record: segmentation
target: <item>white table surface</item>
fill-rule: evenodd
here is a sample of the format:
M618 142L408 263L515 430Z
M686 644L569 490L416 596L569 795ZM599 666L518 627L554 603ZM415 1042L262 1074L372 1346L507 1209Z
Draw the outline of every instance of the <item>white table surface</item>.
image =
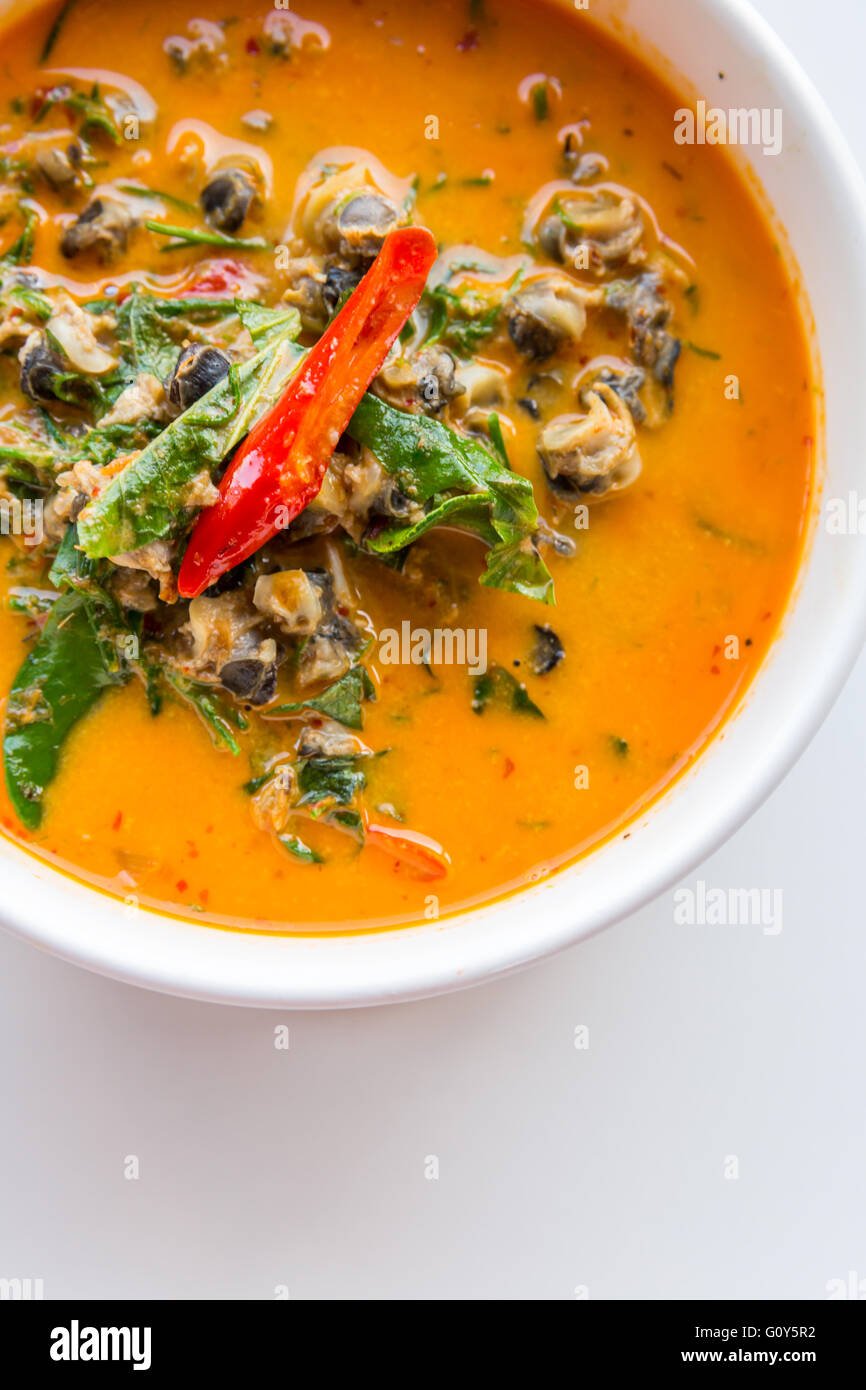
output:
M580 1287L592 1298L825 1297L828 1280L866 1277L864 1066L866 1059L864 863L866 859L866 660L862 660L835 710L806 755L765 807L696 875L711 884L780 885L785 895L784 930L772 937L755 928L675 927L669 895L600 937L504 983L426 1003L361 1012L290 1016L202 1005L147 993L86 974L0 933L0 1277L42 1278L46 1297L272 1298L280 1285L294 1298L573 1298ZM865 0L758 0L822 90L862 161L866 162L862 65L866 39ZM290 1026L290 1050L274 1049L274 1027ZM138 1180L123 1177L128 1155L140 1160ZM427 1156L439 1158L439 1181L425 1178ZM578 1026L589 1027L589 1049L573 1045ZM729 1155L739 1162L739 1179L725 1178Z

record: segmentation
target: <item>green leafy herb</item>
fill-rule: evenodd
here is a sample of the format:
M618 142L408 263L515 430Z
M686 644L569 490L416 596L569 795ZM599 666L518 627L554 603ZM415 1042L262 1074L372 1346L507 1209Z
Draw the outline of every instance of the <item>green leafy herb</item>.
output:
M35 238L36 212L26 205L23 209L24 217L24 227L17 238L0 258L0 264L28 264L32 259Z
M68 438L60 429L52 419L49 413L43 406L39 406L38 408L43 427L50 440L62 450L66 449L70 442Z
M246 730L249 724L242 715L214 694L211 688L191 680L166 668L164 673L169 683L179 697L196 711L210 731L216 745L227 748L234 756L239 755L240 749L232 729Z
M700 346L691 341L687 341L687 345L691 351L702 357L716 361L721 360L722 354L715 351Z
M552 211L562 222L567 229L578 235L583 235L583 226L575 221L566 210L563 206L560 198L558 195L553 204Z
M335 806L348 806L366 785L366 775L358 757L312 757L300 760L296 765L298 790L299 794L296 805L300 807L310 807L313 815L320 816Z
M346 831L363 843L365 836L363 817L359 811L354 809L339 809L333 811L328 818L328 823Z
M271 341L278 336L288 336L293 339L297 338L301 330L301 322L299 312L293 306L281 306L277 308L270 308L255 302L236 299L234 303L235 309L243 325L249 332L253 342L261 346Z
M362 701L375 697L372 682L365 668L357 665L326 689L321 695L297 702L281 705L269 711L269 716L279 716L299 713L306 708L335 720L349 728L360 730L363 726Z
M64 0L58 11L46 37L39 59L40 66L44 64L49 58L56 44L64 24L71 10L78 0Z
M144 199L165 202L192 215L198 214L199 210L195 205L177 196L162 190L152 189L143 185L124 183L118 183L116 186L121 192Z
M508 670L498 665L494 665L474 680L472 708L476 714L482 714L492 703L532 717L542 719L546 717L538 706L532 701L524 685L518 681Z
M426 510L423 520L413 524L390 523L364 540L365 549L379 555L399 551L437 524L457 524L482 538L490 547L481 584L509 590L549 603L554 601L552 578L533 543L539 520L531 483L494 456L483 444L425 416L403 412L368 394L362 401L349 424L348 434L370 449L388 473L395 477L402 491Z
M416 174L412 179L409 191L404 198L402 202L402 208L404 213L407 217L411 215L416 204L418 193L420 186L420 176Z
M539 122L548 119L549 113L548 84L545 80L534 85L531 90L531 95L535 117Z
M160 432L162 426L155 420L142 419L134 423L118 423L107 426L98 425L86 433L70 455L70 462L83 458L101 466L110 463L120 455L130 453L143 447Z
M58 459L47 443L25 427L4 422L6 429L20 438L20 443L7 438L0 448L0 475L6 479L16 478L20 481L30 483L39 491L49 485Z
M180 350L177 343L166 330L160 310L160 300L136 290L124 301L118 323L119 331L127 330L138 371L150 373L162 381L173 371Z
M41 824L44 792L55 776L62 744L73 726L91 709L106 688L126 682L131 670L120 656L104 610L83 592L66 592L56 599L40 636L15 677L7 705L3 744L5 780L12 805L23 824L33 831Z
M145 693L151 713L154 717L159 715L163 706L162 680L164 672L162 665L148 659L147 653L141 653L136 664L145 684Z
M149 230L159 235L171 237L173 241L162 250L174 250L189 245L204 245L241 250L273 250L272 245L260 237L242 239L214 231L182 227L147 219L143 225Z
M323 857L309 847L296 836L280 835L277 839L292 857L302 862L309 864L313 863L317 864L325 862Z
M27 286L21 285L12 285L2 295L4 301L16 301L22 304L38 319L44 322L50 318L53 311L51 303L47 297L38 291Z
M42 104L34 117L34 124L39 123L52 108L61 104L81 117L81 134L91 130L101 131L115 144L121 144L121 134L115 118L107 104L101 99L99 85L94 83L89 93L80 92L65 84L53 87L44 95Z
M107 411L125 386L129 384L129 378L122 366L100 378L73 370L57 370L50 377L51 390L57 399L78 409L99 412Z
M78 547L77 525L73 524L66 529L49 573L49 581L59 590L69 589L82 591L93 590L96 573L96 566L93 561L89 560Z
M433 343L441 340L452 344L462 355L470 357L476 352L480 344L492 334L497 326L501 310L501 302L483 297L473 290L454 292L444 283L425 293L424 299L430 313L429 326L424 342Z
M699 528L712 537L727 545L732 546L755 555L762 555L766 553L764 546L748 537L721 527L707 518L699 516L695 520Z
M251 779L243 785L241 789L247 794L252 796L271 780L273 773L267 772Z
M150 542L182 533L195 511L185 502L185 495L203 468L213 472L245 436L254 422L275 404L297 366L301 352L285 337L264 347L255 357L238 367L160 433L81 513L78 522L82 546L92 558L107 557L137 549Z
M24 587L16 587L9 590L7 600L8 610L33 618L50 612L59 595L54 591Z
M488 429L491 441L497 455L504 468L511 469L500 421L498 414L494 412L488 416Z
M230 316L235 313L235 301L229 297L210 298L196 295L181 297L163 297L150 290L145 290L139 285L132 285L130 290L151 301L153 311L161 319L187 318L194 321L209 321ZM81 306L95 315L111 311L115 313L122 325L131 294L118 305L116 299L106 298L87 301Z
M301 759L291 765L293 796L290 812L293 816L322 823L347 833L362 842L364 838L364 822L360 810L353 804L366 785L366 777L361 764L366 753L348 757L327 757L315 756ZM293 832L276 836L284 849L294 857L306 863L322 863L324 859ZM274 778L285 775L286 763L247 782L243 790L253 796Z
M612 735L610 738L610 743L615 755L621 758L627 757L629 752L629 745L627 741L621 737Z

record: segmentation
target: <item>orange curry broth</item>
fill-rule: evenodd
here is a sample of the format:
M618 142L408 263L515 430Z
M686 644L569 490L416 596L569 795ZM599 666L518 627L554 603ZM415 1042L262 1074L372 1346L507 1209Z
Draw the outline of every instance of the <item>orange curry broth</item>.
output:
M164 148L174 125L194 116L234 139L258 140L274 159L275 191L262 231L278 241L287 223L296 178L319 149L346 142L371 149L398 177L417 172L423 181L416 215L442 242L471 242L503 255L518 253L525 204L537 187L556 176L555 131L586 114L593 121L586 148L607 154L610 174L648 199L664 231L695 258L700 308L679 310L674 330L721 357L684 350L677 370L674 415L663 429L639 432L644 474L628 492L596 506L571 560L545 552L556 583L556 609L478 586L483 557L477 542L439 532L422 545L461 600L459 615L443 625L487 629L490 661L525 664L535 622L551 622L566 647L566 661L545 678L526 677L545 722L505 712L473 713L467 670L372 665L379 701L367 707L364 740L389 753L376 763L370 800L398 805L410 826L442 842L452 859L448 877L432 884L419 881L373 847L315 867L296 863L253 824L247 795L248 759L217 751L192 712L169 703L154 719L138 682L112 693L72 732L37 835L23 835L5 801L2 821L7 833L91 884L219 921L319 929L419 920L433 892L443 913L504 893L564 864L622 825L689 763L752 678L784 613L800 558L811 486L815 396L796 294L764 218L722 150L673 145L673 111L681 102L655 76L572 14L542 5L488 0L476 45L460 43L470 26L465 0L407 5L307 0L300 12L329 28L331 51L286 66L251 54L223 74L175 74L161 42L203 11L197 0L151 0L139 6L79 0L63 28L50 66L118 69L141 81L159 104L159 119L140 145L120 148L104 178L135 178L188 197L187 184ZM383 566L364 560L355 572L363 608L377 629L438 622ZM40 84L36 60L48 24L39 9L4 38L0 109ZM563 530L574 523L545 487L534 452L532 422L522 417L510 439L512 461L534 481L539 508ZM518 97L518 84L533 71L556 75L564 92L549 121L541 123ZM24 619L0 611L0 688L7 689L26 651ZM56 226L39 230L33 263L75 283L76 267L58 257ZM237 0L224 8L250 36L267 7ZM239 120L253 106L276 114L272 132L252 137ZM135 269L166 274L165 260L145 234ZM724 398L728 373L740 377L742 401ZM459 186L486 169L496 173L488 186ZM423 138L428 115L439 118L439 140ZM727 637L739 638L739 660L724 658ZM435 194L423 192L443 170L449 183ZM578 766L589 769L589 788L574 789Z

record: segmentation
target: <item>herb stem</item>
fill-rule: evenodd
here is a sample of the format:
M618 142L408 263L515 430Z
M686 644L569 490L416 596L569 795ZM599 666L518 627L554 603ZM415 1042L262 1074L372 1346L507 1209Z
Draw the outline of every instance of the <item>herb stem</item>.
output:
M266 251L274 248L262 238L241 239L219 233L193 228L185 228L148 219L143 223L147 229L157 234L174 238L174 242L161 249L166 250L175 250L186 244L193 245L207 245L240 250L249 250Z
M44 64L50 56L55 46L62 28L70 11L77 0L64 0L46 37L39 59L40 65Z
M179 209L191 214L195 214L199 211L194 204L162 190L152 189L142 185L124 183L116 185L119 191L137 197L144 199L163 201Z

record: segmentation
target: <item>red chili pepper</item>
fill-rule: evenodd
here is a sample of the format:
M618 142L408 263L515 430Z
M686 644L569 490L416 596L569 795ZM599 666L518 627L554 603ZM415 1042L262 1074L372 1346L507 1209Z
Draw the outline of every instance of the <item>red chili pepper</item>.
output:
M202 263L196 268L197 272L188 284L178 289L176 293L180 295L206 296L237 295L243 290L249 278L245 265L233 258L213 258Z
M276 406L258 421L238 450L221 483L217 502L202 513L187 545L178 580L179 593L186 598L198 595L226 571L247 558L287 525L319 492L331 457L360 400L420 298L437 253L433 236L423 228L401 228L390 233L373 265L317 344L313 347Z
M365 812L364 818L367 842L383 850L408 869L414 877L430 881L445 877L448 873L449 857L440 845L430 837L402 827L371 822Z

